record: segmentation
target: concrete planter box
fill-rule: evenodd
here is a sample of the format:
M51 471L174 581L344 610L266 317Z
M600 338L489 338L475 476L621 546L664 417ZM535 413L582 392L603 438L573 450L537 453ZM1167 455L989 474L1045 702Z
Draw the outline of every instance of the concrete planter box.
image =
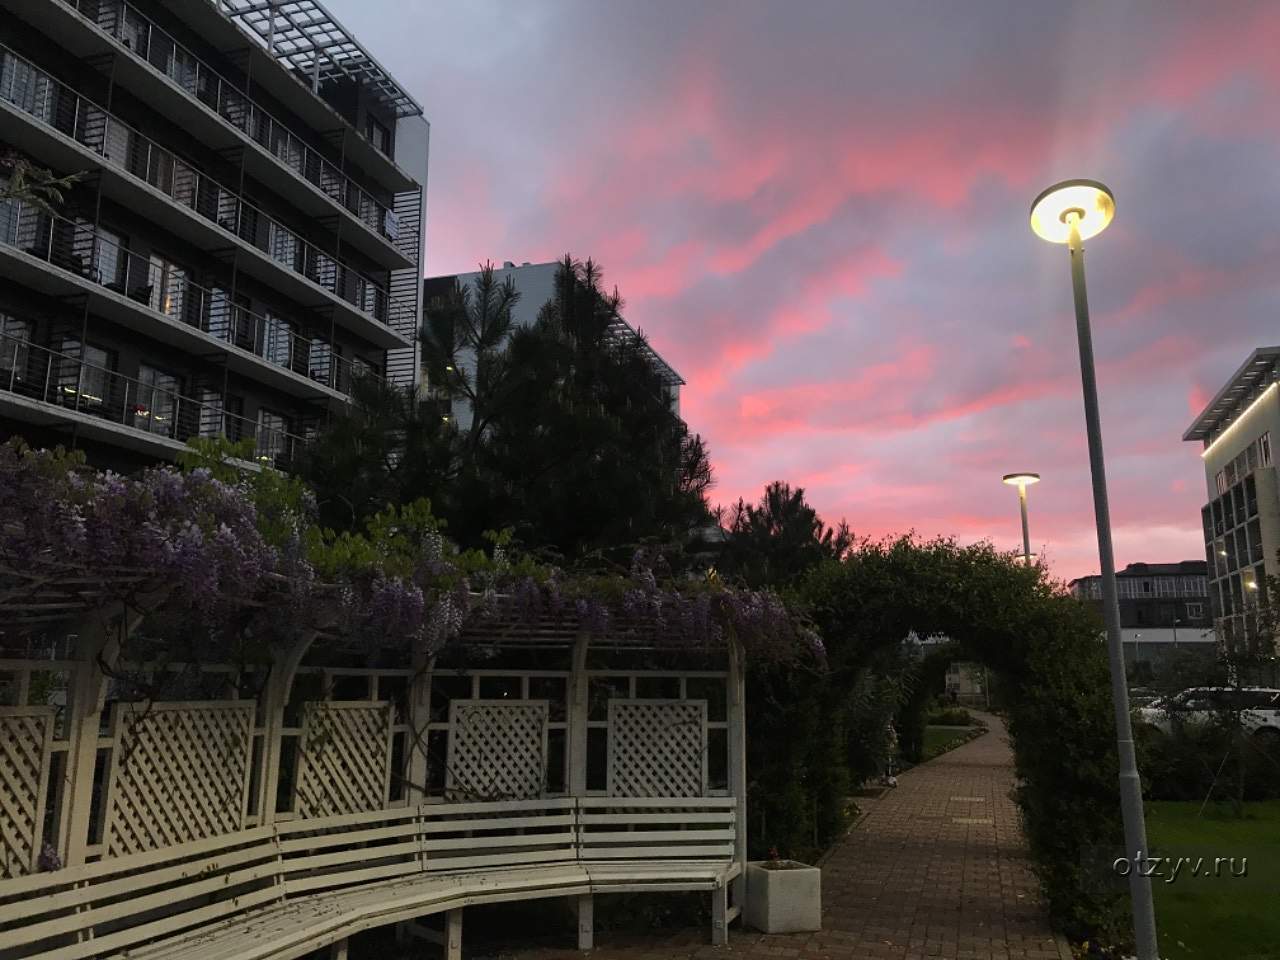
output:
M757 861L746 864L746 899L744 907L744 919L747 924L765 933L785 933L817 931L821 929L821 873L820 868L797 864L788 869L768 869L763 865L768 861Z

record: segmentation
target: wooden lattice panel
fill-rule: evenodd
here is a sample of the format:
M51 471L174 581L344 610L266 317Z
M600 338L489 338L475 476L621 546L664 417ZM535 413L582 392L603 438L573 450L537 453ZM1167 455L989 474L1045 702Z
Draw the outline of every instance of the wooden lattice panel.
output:
M122 856L237 831L244 828L255 701L230 701L117 704L116 739L107 794L108 812L104 842L107 856Z
M0 859L0 878L11 878L32 872L39 855L54 714L54 707L0 707Z
M706 700L614 700L609 700L607 790L611 797L700 797L706 794L707 766Z
M546 700L453 700L450 706L450 731L447 762L447 788L468 799L487 800L536 798L544 794L546 777L548 705Z
M384 809L388 799L391 750L391 705L387 702L359 701L309 702L305 709L298 767L295 810L301 817L320 817Z

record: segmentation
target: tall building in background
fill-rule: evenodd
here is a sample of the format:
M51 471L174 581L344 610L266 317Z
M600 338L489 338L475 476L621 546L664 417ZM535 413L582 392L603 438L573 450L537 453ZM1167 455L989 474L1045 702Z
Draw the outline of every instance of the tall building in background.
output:
M53 214L19 198L0 202L0 438L17 433L40 445L75 445L100 464L126 468L174 456L192 436L254 438L258 459L285 466L329 413L344 404L356 377L380 377L416 386L423 249L423 190L427 169L429 128L415 99L315 0L137 0L0 0L0 151L59 173L83 176Z
M1149 670L1178 651L1196 651L1210 657L1216 646L1209 600L1206 562L1198 560L1175 563L1131 563L1116 574L1117 591L1124 653L1127 665L1140 671ZM1069 590L1077 598L1095 605L1102 616L1101 576L1095 574L1070 581Z
M494 267L494 279L499 285L511 279L521 296L512 311L514 325L532 326L543 306L554 296L556 275L560 265L558 261L534 264L526 262L519 265L507 260L500 268ZM424 303L447 295L456 287L470 287L480 274L476 272L427 278L424 284ZM685 381L652 347L646 344L646 351L653 367L664 383L677 415L680 413L679 392ZM469 429L472 418L471 406L464 400L455 399L452 404L452 416L461 430ZM636 331L619 316L611 331L620 341L637 338ZM474 355L467 351L459 359L464 369L474 373Z
M1202 442L1208 502L1201 510L1208 569L1210 601L1220 638L1231 647L1256 634L1250 611L1266 596L1266 576L1278 573L1277 552L1280 547L1280 499L1272 450L1273 436L1280 438L1280 391L1276 388L1280 347L1256 348L1182 436L1184 440Z

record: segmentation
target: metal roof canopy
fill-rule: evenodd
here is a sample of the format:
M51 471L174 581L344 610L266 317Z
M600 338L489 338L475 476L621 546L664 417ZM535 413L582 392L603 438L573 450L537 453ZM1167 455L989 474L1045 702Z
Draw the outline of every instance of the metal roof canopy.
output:
M216 0L226 14L241 24L266 47L269 54L302 76L312 77L313 90L326 81L349 78L371 89L378 98L394 109L397 117L421 116L424 109L393 79L388 71L333 17L318 0Z
M648 342L621 317L618 317L609 324L609 333L620 342L635 341L640 343L642 349L654 367L659 376L667 386L678 386L685 385L686 381L656 352Z
M1260 386L1264 386L1275 378L1277 360L1280 360L1280 346L1256 348L1183 434L1183 441L1206 440L1209 435L1229 422L1240 407L1249 401Z

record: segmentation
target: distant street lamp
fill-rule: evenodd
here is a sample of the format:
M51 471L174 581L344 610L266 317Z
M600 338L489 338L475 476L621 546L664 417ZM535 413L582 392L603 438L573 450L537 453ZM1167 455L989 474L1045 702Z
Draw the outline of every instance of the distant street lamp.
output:
M1018 489L1021 514L1023 541L1023 555L1025 564L1030 567L1031 559L1027 506L1026 487L1040 481L1040 474L1026 472L1008 474L1003 477L1003 483L1010 485L1016 485Z
M1060 182L1043 191L1032 204L1030 221L1033 232L1050 242L1067 244L1069 250L1097 534L1102 575L1103 610L1106 627L1119 761L1119 785L1127 856L1140 861L1128 873L1138 960L1159 960L1157 931L1149 875L1144 868L1148 849L1141 792L1130 719L1112 540L1084 267L1083 241L1099 234L1112 220L1115 209L1114 197L1106 186L1094 180L1079 179Z

